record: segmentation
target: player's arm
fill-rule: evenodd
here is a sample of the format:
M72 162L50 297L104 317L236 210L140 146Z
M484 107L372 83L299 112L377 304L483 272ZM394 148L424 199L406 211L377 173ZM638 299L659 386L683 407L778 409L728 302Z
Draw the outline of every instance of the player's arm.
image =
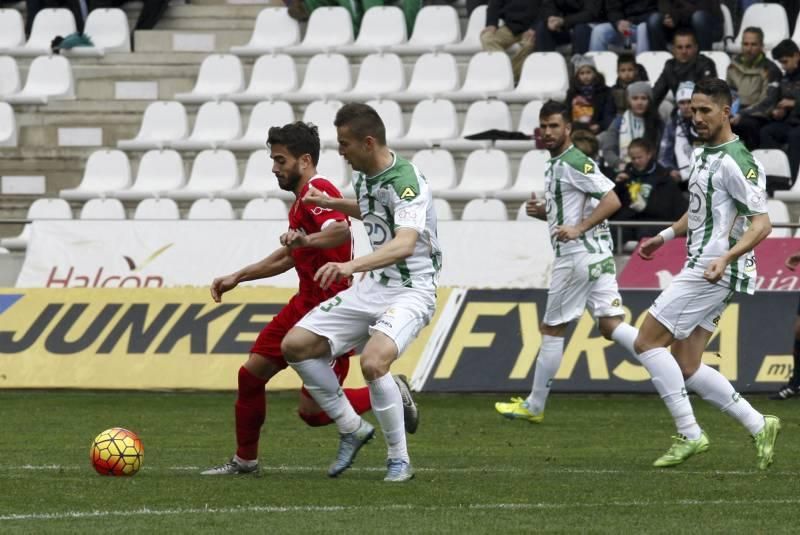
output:
M675 237L687 235L688 227L688 212L686 212L679 220L672 225L655 236L647 239L638 249L639 256L645 260L651 260L655 251L663 245L667 241Z
M556 236L561 241L567 241L576 239L613 215L621 206L621 202L616 194L612 189L605 193L596 207L588 217L575 226L563 225L556 227Z
M351 199L330 197L323 192L310 185L306 194L301 201L306 204L312 204L324 208L335 210L357 219L362 219L362 215L357 201Z
M321 249L334 248L344 244L351 239L350 227L347 221L341 221L329 220L324 223L321 231L307 235L301 232L294 230L290 230L280 237L281 244L286 246L291 249L305 247Z
M707 268L704 273L704 278L710 282L714 283L721 279L728 265L736 261L739 257L753 249L771 233L772 227L768 214L762 213L749 216L750 224L749 228L745 231L737 243L725 254L709 263Z
M292 258L288 247L281 247L273 252L267 257L226 276L215 278L211 286L211 295L213 300L218 303L221 302L222 294L236 287L239 283L254 280L271 277L285 272L294 267L294 262Z

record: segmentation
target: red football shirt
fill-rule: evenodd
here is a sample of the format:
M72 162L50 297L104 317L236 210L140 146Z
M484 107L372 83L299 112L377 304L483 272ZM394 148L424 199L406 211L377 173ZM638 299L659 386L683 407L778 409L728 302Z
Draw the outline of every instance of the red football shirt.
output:
M350 280L341 281L334 283L327 290L323 290L314 280L314 276L319 268L329 262L347 262L353 258L353 246L352 239L337 247L322 249L307 247L294 249L291 253L295 263L295 268L299 278L299 295L306 301L312 301L317 304L329 298L350 285ZM341 212L330 209L321 208L314 205L302 203L301 199L307 192L310 185L331 197L342 198L340 191L325 178L317 175L304 186L289 212L289 229L297 231L301 231L308 235L319 232L330 222L339 221L347 221L349 226L349 218Z

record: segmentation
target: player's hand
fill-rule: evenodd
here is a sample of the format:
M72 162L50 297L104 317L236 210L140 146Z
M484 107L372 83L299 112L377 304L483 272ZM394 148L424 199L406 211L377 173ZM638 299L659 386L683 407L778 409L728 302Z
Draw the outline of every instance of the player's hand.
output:
M526 213L528 216L541 219L546 217L546 205L544 201L536 199L534 192L532 198L527 201L526 206Z
M305 233L294 230L289 230L289 231L281 235L280 240L281 245L288 247L289 249L293 249L308 246L308 238Z
M645 260L652 260L654 252L664 244L664 240L662 236L658 235L645 240L642 244L638 249L638 253L641 258Z
M220 303L222 299L222 294L234 288L238 285L238 280L234 274L216 278L213 281L210 289L212 298L216 303Z
M330 199L326 194L312 186L309 186L307 192L302 199L303 204L312 204L317 206L321 208L328 208L327 204Z
M788 269L794 271L800 262L800 251L791 255L786 259L785 264Z
M314 279L319 284L322 289L328 289L334 282L345 279L349 279L353 274L353 270L349 263L341 263L329 262L322 266L316 273Z
M577 239L583 234L579 228L575 226L564 225L560 225L555 228L555 235L559 241L565 242Z
M724 258L720 257L712 261L704 272L703 276L707 281L711 283L715 283L719 281L722 277L728 264Z

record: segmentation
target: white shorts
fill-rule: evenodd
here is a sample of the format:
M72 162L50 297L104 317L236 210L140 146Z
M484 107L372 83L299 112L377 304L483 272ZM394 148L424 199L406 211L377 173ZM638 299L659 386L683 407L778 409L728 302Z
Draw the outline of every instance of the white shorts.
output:
M702 277L702 270L685 269L674 278L668 288L662 292L649 309L649 314L670 331L677 340L687 339L698 326L709 332L714 332L720 317L734 292L730 288L710 283Z
M327 339L330 345L331 355L340 355L352 349L360 352L373 333L377 331L389 336L396 344L399 356L430 321L435 311L435 295L433 291L404 287L385 286L368 276L358 283L317 306L304 316L296 325Z
M543 323L552 326L568 323L579 318L587 307L593 318L621 316L625 314L618 288L614 260L611 255L575 253L556 258L553 267L545 314Z

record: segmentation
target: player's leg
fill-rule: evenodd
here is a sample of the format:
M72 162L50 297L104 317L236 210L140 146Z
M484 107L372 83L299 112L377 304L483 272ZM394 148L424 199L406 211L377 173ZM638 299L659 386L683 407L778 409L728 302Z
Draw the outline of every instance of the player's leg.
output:
M607 272L600 275L593 285L587 300L587 307L594 318L596 318L601 335L608 340L612 340L623 347L635 357L634 343L638 334L638 330L630 324L625 322L625 311L622 305L622 300L616 279L615 269L613 272Z
M304 386L300 391L298 407L298 416L310 426L315 427L328 425L334 421L319 407ZM367 387L349 388L343 389L343 392L353 407L357 414L363 414L371 409L371 405L369 391ZM350 355L345 355L335 359L332 364L333 370L339 382L342 386L348 374L350 365Z
M775 400L785 400L793 397L800 396L800 301L798 304L797 316L795 320L794 333L793 364L793 369L792 374L786 385L782 386L776 393L770 395L770 399Z

